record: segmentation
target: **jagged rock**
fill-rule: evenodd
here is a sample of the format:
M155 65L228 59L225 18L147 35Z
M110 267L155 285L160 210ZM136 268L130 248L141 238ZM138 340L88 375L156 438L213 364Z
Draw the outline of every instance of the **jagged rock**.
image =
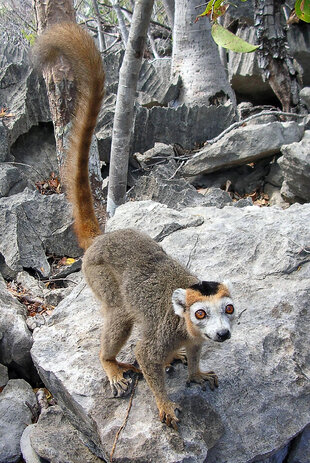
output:
M2 277L0 279L0 362L5 365L10 367L23 377L30 379L33 373L33 368L30 353L30 349L32 345L32 336L26 325L26 308L20 303L10 294Z
M303 102L305 103L308 109L309 112L310 110L310 87L304 87L300 92L300 97L302 101Z
M49 275L50 267L47 260L47 254L54 254L60 256L69 256L74 257L80 255L81 251L78 246L71 227L72 223L70 208L64 195L56 195L44 196L35 191L26 190L9 198L0 198L0 252L4 257L6 265L14 271L20 271L24 268L31 268L45 276Z
M9 117L6 122L7 129L8 127L10 143L13 144L20 135L28 132L32 126L36 125L40 122L46 122L50 120L50 115L46 89L43 77L33 70L27 58L29 51L20 46L18 39L14 40L6 34L2 36L0 48L0 71L1 104L15 117Z
M4 463L19 463L21 455L20 444L20 439L24 430L32 421L32 413L26 402L32 407L36 404L36 400L35 395L30 385L25 381L21 379L15 379L8 382L0 395L0 414L1 418L0 423L0 461Z
M16 167L32 184L34 189L35 182L49 179L52 172L58 175L58 167L56 155L56 150L54 132L52 123L47 124L42 124L32 127L27 133L20 135L11 148L10 152L15 162L18 163Z
M139 153L135 153L133 157L137 160L140 164L149 166L150 165L155 164L168 158L174 156L174 150L171 145L167 145L163 143L155 143L154 147L144 152L143 154Z
M143 107L137 109L133 134L132 152L142 152L154 146L155 142L170 144L178 143L186 149L192 149L196 146L217 135L230 125L234 120L235 114L233 106L229 104L217 106L197 106L189 107L182 105L175 109L171 108L156 106L150 109Z
M274 100L273 92L268 82L263 81L257 60L257 55L254 53L238 53L230 51L228 53L228 70L230 82L236 93L242 98L246 98L256 104L267 103ZM254 25L245 25L243 24L237 31L236 35L250 43L256 44L256 31Z
M3 388L7 383L9 379L8 375L8 371L7 367L1 364L0 365L0 388ZM1 343L1 339L0 341Z
M287 461L287 463L308 463L310 460L310 426L308 425L302 432L293 442Z
M23 434L21 444L22 453L26 463L36 463L32 458L37 458L38 463L43 460L47 463L99 463L103 461L91 453L83 443L83 437L70 423L63 413L59 406L54 406L44 410L37 423L28 427Z
M215 206L221 208L228 205L232 204L233 202L228 192L225 191L219 188L208 188L203 194L203 195L205 199L204 203L200 205L209 206ZM190 203L189 206L191 206Z
M10 196L21 192L27 187L31 188L31 185L28 179L18 168L11 165L3 163L4 164L0 164L0 197Z
M2 162L9 159L9 147L8 132L6 127L4 126L2 121L0 121L0 162Z
M159 104L163 103L164 96L170 83L170 77L171 59L159 59L151 62L148 60L144 60L141 67L137 89L138 93L138 103L141 105L146 105L150 103Z
M149 201L138 203L131 202L118 208L114 217L109 223L109 229L134 227L147 232L161 241L165 250L187 266L201 278L212 280L231 279L233 286L233 294L237 311L237 319L231 340L221 345L210 343L204 348L201 364L204 369L214 370L219 374L220 386L217 391L202 391L199 386L185 388L186 368L183 364L176 365L173 375L167 377L168 394L183 406L179 435L161 424L158 419L155 402L144 380L138 381L126 426L119 435L113 462L137 462L146 461L223 463L228 461L243 463L265 460L285 448L293 438L310 423L309 398L309 373L308 355L310 314L308 310L310 265L308 255L310 206L296 204L287 209L249 207L243 208L226 207L222 209L211 207L187 208L181 213ZM82 282L55 310L48 325L36 330L32 356L43 380L75 426L87 436L89 446L99 457L108 459L116 434L126 415L129 398L112 400L109 385L98 358L101 321L98 304ZM133 361L133 347L137 335L135 331L119 357L121 361ZM165 236L160 232L165 229Z
M286 144L300 141L304 131L303 127L294 122L274 122L274 123L255 125L250 125L233 130L225 135L217 142L211 145L207 145L190 159L187 162L181 170L181 174L188 177L204 173L210 173L220 169L225 169L237 165L244 164L268 157L279 152L281 147Z
M287 32L287 36L289 48L291 54L297 61L301 66L303 70L303 77L302 75L304 85L310 86L310 53L309 49L310 37L310 29L308 25L301 21L299 24L294 24L288 28Z
M284 179L284 183L281 190L281 194L290 202L301 201L301 202L310 201L310 178L309 174L310 170L310 132L308 129L299 143L293 143L289 145L282 146L281 151L283 156L278 159L278 163L281 169Z

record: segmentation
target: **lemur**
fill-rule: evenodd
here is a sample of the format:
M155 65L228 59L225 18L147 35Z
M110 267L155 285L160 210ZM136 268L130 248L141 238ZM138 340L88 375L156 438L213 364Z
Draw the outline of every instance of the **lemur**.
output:
M89 181L88 162L90 145L104 93L104 73L100 54L88 33L74 23L58 23L47 30L37 41L33 54L40 67L52 65L59 56L64 56L72 66L77 88L77 99L67 158L65 184L68 197L73 206L74 225L79 244L85 251L82 268L87 282L94 294L102 303L104 318L100 356L101 363L108 377L114 396L120 397L129 393L132 380L128 372L141 372L154 395L159 413L160 420L177 430L179 406L168 398L165 386L165 365L172 361L180 348L185 346L188 365L188 381L204 384L207 380L212 390L219 385L215 372L202 372L199 367L202 344L209 339L220 343L231 337L231 326L234 316L234 307L228 287L224 283L201 281L178 262L167 255L159 244L145 234L133 229L125 229L102 234L95 214ZM141 340L135 346L135 354L139 367L117 361L116 357L128 338L135 323L139 326Z

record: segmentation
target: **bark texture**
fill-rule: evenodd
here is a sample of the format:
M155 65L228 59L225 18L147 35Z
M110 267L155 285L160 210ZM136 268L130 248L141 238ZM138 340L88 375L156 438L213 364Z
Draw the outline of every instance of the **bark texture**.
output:
M208 18L204 17L195 23L195 18L203 11L204 7L196 8L197 4L197 0L175 0L175 12L173 36L172 76L181 75L183 86L175 104L180 104L185 103L189 105L202 104L219 104L224 103L229 99L235 103L235 95L229 84L225 70L220 60L218 48L211 36L211 26Z
M129 148L133 125L134 115L134 104L138 79L142 60L147 33L153 6L153 0L137 0L135 6L124 58L120 72L119 82L114 120L112 140L108 195L107 202L107 212L109 217L113 216L116 208L125 202L125 198L127 186L127 176L128 170Z
M286 31L283 23L284 17L282 8L285 2L282 0L255 0L255 24L258 41L260 47L257 52L258 56L258 63L261 70L263 78L269 82L272 89L282 105L283 111L289 111L298 104L299 86L297 77L297 72L294 67L293 58L289 55L286 37Z

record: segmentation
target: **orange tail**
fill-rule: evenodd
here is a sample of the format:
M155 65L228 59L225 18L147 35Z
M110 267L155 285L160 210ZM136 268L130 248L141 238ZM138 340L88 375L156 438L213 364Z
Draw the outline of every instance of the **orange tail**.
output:
M104 72L100 54L89 34L79 26L74 23L58 23L49 28L36 42L33 53L34 58L38 65L42 67L53 64L59 56L64 56L69 62L72 68L76 83L77 91L77 99L65 169L65 184L69 201L72 203L75 223L75 231L80 245L83 249L87 249L95 237L101 234L99 224L95 214L89 179L88 165L90 145L104 94Z

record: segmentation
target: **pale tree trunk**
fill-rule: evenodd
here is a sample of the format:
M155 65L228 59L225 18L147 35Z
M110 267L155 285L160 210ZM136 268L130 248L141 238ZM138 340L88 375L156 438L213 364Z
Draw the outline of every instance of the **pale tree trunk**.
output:
M235 95L228 81L225 70L220 59L218 48L211 36L211 26L208 18L204 17L195 23L195 18L202 12L204 7L196 10L197 0L175 0L175 13L173 35L172 77L180 75L182 80L182 86L179 97L175 103L180 104L185 103L189 105L202 104L206 105L215 104L224 104L229 98L235 105Z
M255 0L255 24L258 43L261 47L257 50L258 62L263 78L268 81L272 89L282 105L283 111L288 112L298 104L299 96L299 88L297 72L294 67L292 56L289 55L286 37L286 30L281 23L281 18L284 1L278 0Z
M175 6L175 0L163 0L163 4L168 18L169 24L172 30L173 30L174 24Z
M92 0L92 3L94 10L97 22L98 39L99 47L99 51L102 52L103 52L106 47L105 43L103 30L101 22L100 14L98 5L97 0Z
M74 104L76 93L73 76L69 66L62 58L52 69L43 70L43 73L47 88L50 109L54 127L56 146L56 150L60 176L63 181L66 155L66 150L68 146L72 115L74 111ZM39 36L45 29L58 22L76 22L74 9L72 0L64 0L60 1L50 0L34 0L34 5L38 28ZM102 184L99 155L96 141L93 138L90 154L90 159L89 163L90 169L90 181L93 195L96 202L100 202L103 197L101 188Z
M117 17L118 25L121 35L124 46L126 47L126 45L128 40L128 36L129 34L126 25L123 12L122 11L118 0L111 0L112 5Z
M109 181L107 204L107 212L109 217L113 216L116 208L125 202L125 198L127 186L127 180L130 140L132 132L134 117L134 105L138 80L144 49L148 28L150 21L154 0L137 0L135 4L127 45L120 73L113 129L111 151Z

